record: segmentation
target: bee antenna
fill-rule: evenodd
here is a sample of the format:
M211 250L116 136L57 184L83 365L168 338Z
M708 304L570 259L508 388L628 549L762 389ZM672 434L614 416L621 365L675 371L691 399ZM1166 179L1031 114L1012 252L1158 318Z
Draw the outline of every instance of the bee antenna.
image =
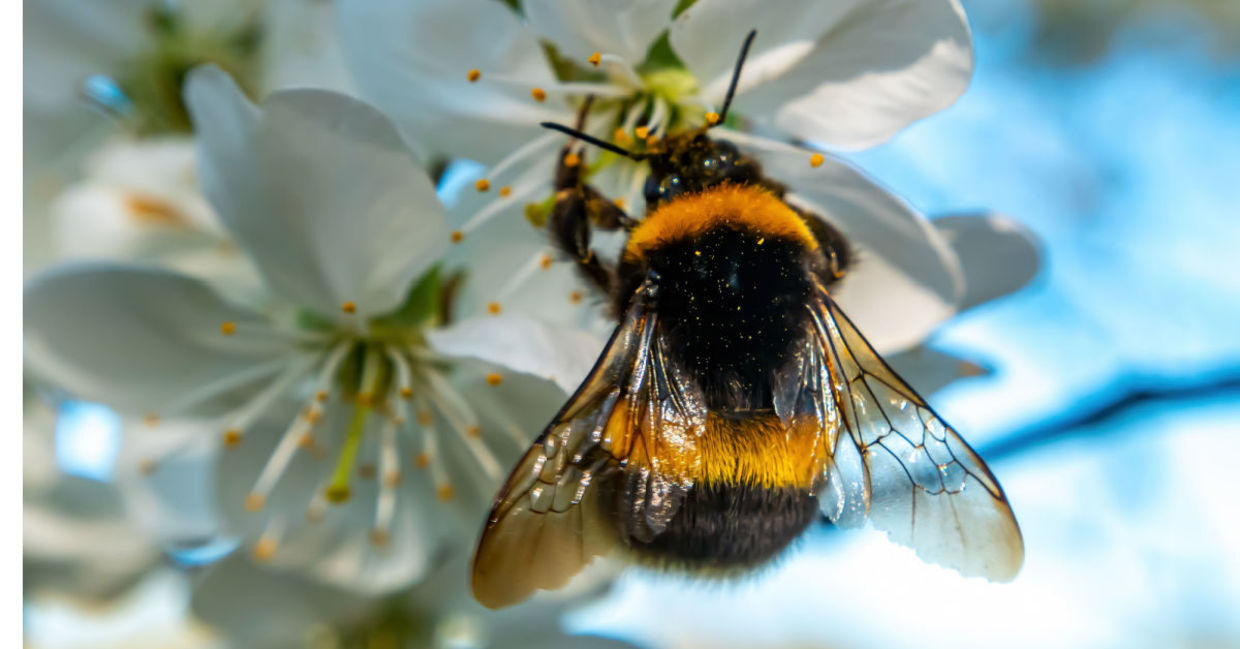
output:
M720 111L718 119L713 123L720 124L725 120L736 91L743 66L756 35L757 30L753 29L748 33L740 51L733 73L724 102Z
M618 154L636 161L642 161L647 157L643 154L640 154L629 151L609 142L605 141L573 128L560 124L552 122L542 122L540 125L545 128L561 132L608 151Z

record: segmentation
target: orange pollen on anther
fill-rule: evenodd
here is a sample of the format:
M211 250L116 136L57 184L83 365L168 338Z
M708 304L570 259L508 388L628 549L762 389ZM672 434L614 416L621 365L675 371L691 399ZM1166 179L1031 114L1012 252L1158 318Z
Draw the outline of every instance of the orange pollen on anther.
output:
M488 373L486 376L486 380L489 385L493 386L497 386L501 384L503 377L498 373Z
M574 167L578 166L581 162L581 157L574 153L569 153L564 156L563 161L564 165L568 167Z
M490 188L490 181L485 178L480 178L475 183L475 187L477 191L482 192L487 192Z
M425 426L430 426L433 422L433 414L429 411L424 410L417 413L417 421L420 425Z
M649 135L651 136L645 138L645 143L647 147L653 147L659 140L658 136L653 135Z
M825 161L825 156L819 153L815 153L810 158L810 166L816 168L822 165Z
M601 52L596 51L592 54L587 59L593 66L598 67L601 62Z
M315 442L315 438L312 434L308 433L304 433L299 437L298 444L301 448L309 448L313 446Z
M581 302L584 298L583 294L579 291L572 291L569 295L569 299L571 303L576 304Z
M470 69L467 74L467 78L470 83L475 82L479 80L481 76L481 71L477 69Z
M498 192L500 197L507 197L511 195L512 191L511 186L502 186Z
M464 234L461 230L457 230L452 232L450 236L452 243L460 243L464 238Z
M430 462L430 456L427 452L423 452L418 454L415 458L415 465L419 468L424 468L428 466Z
M236 331L236 323L229 321L221 324L220 326L220 330L223 335L232 336Z
M245 510L252 512L257 512L263 509L265 505L265 498L263 495L256 493L250 493L245 500Z
M158 466L156 461L150 459L146 459L139 462L138 468L141 473L148 476L154 474Z
M325 402L329 397L329 393L325 390L321 390L316 392L315 397L316 401L320 402Z
M454 490L452 486L447 484L438 486L436 494L439 500L447 502L453 499L454 495Z
M372 545L376 547L386 547L390 541L390 535L388 531L383 529L372 529L369 535L369 538Z
M322 411L313 407L309 407L304 410L303 415L306 421L312 425L317 424L322 419Z
M545 101L547 94L545 90L539 87L531 88L531 97L535 100L539 102Z
M628 135L623 128L618 127L615 130L613 138L616 142L620 144L624 144L628 143L631 139Z
M399 391L400 396L405 399L410 399L413 395L413 390L408 386L402 386Z
M492 301L487 304L487 310L489 314L494 315L499 315L502 311L502 305L498 302Z
M398 472L394 471L387 473L384 477L384 484L388 487L395 487L400 485L402 481L402 475Z
M235 429L229 429L224 432L223 441L225 448L234 448L240 444L242 437L241 430L233 428Z
M540 257L539 264L542 270L546 270L551 269L553 260L551 256L545 253Z
M466 435L471 438L481 438L482 431L480 427L476 425L472 425L474 426L469 426L466 430Z
M159 422L159 416L153 413L149 413L143 416L143 423L148 426L156 426Z
M274 539L266 538L261 538L254 546L252 552L253 558L258 561L267 561L274 557L278 547L277 543Z
M343 312L351 314L356 312L356 304L351 301L347 301L342 304L341 309Z
M720 114L713 112L707 112L705 116L706 122L711 125L715 125L719 123L720 119Z
M648 137L649 133L649 128L645 125L636 127L634 131L636 135L639 139L644 139Z

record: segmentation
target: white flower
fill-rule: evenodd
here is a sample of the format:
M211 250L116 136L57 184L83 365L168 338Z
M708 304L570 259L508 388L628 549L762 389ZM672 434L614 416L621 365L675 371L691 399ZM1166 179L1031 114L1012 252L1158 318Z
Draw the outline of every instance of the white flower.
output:
M447 226L433 188L392 124L373 108L342 95L316 89L275 92L261 109L249 103L224 71L210 67L191 73L186 96L199 134L201 182L220 222L259 272L271 301L261 312L230 303L200 279L168 270L104 262L64 265L29 281L25 298L27 359L33 372L78 396L153 418L189 414L218 417L217 440L223 447L214 484L229 531L243 535L256 557L283 565L306 567L321 579L377 592L403 587L422 575L441 536L456 533L458 512L472 535L483 504L506 468L506 460L522 451L564 394L543 380L495 370L495 365L448 359L446 355L465 356L571 385L584 374L583 359L535 347L544 339L571 350L576 333L547 331L530 319L509 314L438 330L444 285L436 266L447 243ZM528 333L497 357L488 342L517 328ZM457 495L463 511L442 505ZM515 402L524 407L515 413L502 404ZM156 474L162 458L151 457Z
M673 18L676 0L524 0L522 16L494 0L346 0L341 3L341 40L361 92L391 114L428 153L462 154L490 165L484 187L507 188L459 229L467 242L481 224L550 198L553 168L565 136L541 130L541 120L572 124L583 96L595 96L584 127L593 134L641 151L643 137L700 126L720 106L745 34L758 30L730 117L712 135L731 140L763 163L767 174L791 187L789 199L830 220L846 233L860 251L861 262L837 297L880 351L906 348L920 341L958 306L963 290L960 265L945 241L920 215L843 160L785 143L802 140L847 150L879 144L907 125L951 104L967 85L972 69L971 39L962 9L955 0L863 0L831 4L810 0L698 0ZM645 166L587 148L592 183L627 206L639 206Z
M542 597L502 611L489 611L474 601L468 591L467 553L458 548L416 588L379 600L359 598L355 594L314 583L293 575L275 574L241 556L233 556L209 568L194 588L192 610L197 618L211 627L229 646L264 649L316 646L384 646L423 649L631 649L633 644L595 636L571 634L564 631L561 618L596 593L577 593L571 598Z
M53 430L56 420L53 409L38 398L29 398L24 405L23 421L22 528L24 587L28 597L37 598L55 595L89 603L110 599L137 582L158 564L159 550L127 516L125 504L115 486L85 477L65 474L57 464Z

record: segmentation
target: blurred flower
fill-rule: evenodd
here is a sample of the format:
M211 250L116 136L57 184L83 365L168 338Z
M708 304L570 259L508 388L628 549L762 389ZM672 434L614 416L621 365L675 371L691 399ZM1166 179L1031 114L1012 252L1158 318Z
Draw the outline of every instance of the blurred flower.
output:
M491 166L478 189L498 197L478 207L458 231L466 243L482 224L522 210L536 223L546 208L561 134L541 131L539 121L574 122L578 98L594 95L585 129L623 146L641 150L647 138L702 125L721 104L745 33L756 27L758 33L741 79L734 110L713 135L730 140L764 163L767 174L791 187L790 200L833 221L853 240L864 261L838 294L839 301L880 350L904 349L918 342L954 310L962 296L960 267L946 243L920 215L841 159L785 143L807 141L849 150L879 144L910 123L949 105L966 88L972 67L971 41L963 12L954 0L916 2L870 0L845 6L799 1L772 11L768 2L699 0L674 17L675 0L579 1L525 0L522 16L493 0L430 0L422 2L349 0L341 3L341 43L362 92L391 114L425 151L468 156ZM592 184L627 207L638 205L647 172L644 166L607 152L586 150ZM525 268L536 267L545 252L527 245ZM523 275L510 269L503 277Z
M210 568L194 588L192 609L197 618L211 626L231 646L253 649L273 649L311 646L338 647L399 647L407 649L631 649L632 644L596 636L569 634L562 629L561 616L599 594L594 592L575 593L570 597L542 597L502 611L491 611L476 603L469 594L467 553L458 551L435 567L424 582L413 589L378 599L359 598L355 594L301 579L294 575L275 574L241 556L234 556Z
M56 421L53 409L37 397L28 397L24 405L22 450L23 458L23 507L22 511L23 589L28 597L69 597L81 602L94 603L112 598L133 585L159 563L159 551L127 517L123 500L112 485L87 478L64 473L58 465L53 431Z
M246 91L258 96L272 89L301 85L342 89L349 87L335 40L331 5L311 0L34 0L25 3L23 72L25 268L35 269L61 256L63 224L49 223L48 210L65 183L76 181L86 155L92 183L101 179L101 166L119 162L133 168L138 152L125 152L146 137L189 134L191 124L181 97L181 84L192 66L211 61L237 75ZM159 171L141 182L146 198L168 198L160 192L177 191L187 183ZM109 218L92 209L71 220L79 227L89 217ZM106 226L86 225L88 231L108 230L108 241L116 240L118 232ZM161 140L155 147L168 157L176 147ZM99 155L90 155L102 143L107 150ZM115 209L105 203L99 210Z
M26 351L31 370L76 395L154 419L179 415L218 416L223 452L213 484L230 531L243 535L257 559L306 568L321 578L372 592L400 589L421 576L442 535L456 533L458 509L471 535L482 507L506 468L497 451L515 456L529 443L531 430L503 406L505 396L520 399L525 411L543 420L538 399L564 396L539 376L571 386L587 371L594 339L549 328L521 315L509 314L443 328L452 283L435 266L448 242L443 210L431 185L391 123L373 108L342 95L313 89L276 92L258 109L220 68L209 67L191 73L186 94L199 136L202 186L223 227L255 266L272 300L259 311L228 302L205 282L174 271L109 262L69 264L47 272L29 282L26 294ZM151 457L151 473L160 471L160 457ZM448 355L493 362L451 361ZM460 496L461 507L443 507Z

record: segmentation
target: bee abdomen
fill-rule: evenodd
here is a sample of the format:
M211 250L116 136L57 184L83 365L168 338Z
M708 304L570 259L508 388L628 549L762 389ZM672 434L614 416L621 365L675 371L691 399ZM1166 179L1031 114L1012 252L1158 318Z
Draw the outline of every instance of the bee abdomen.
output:
M660 566L694 571L725 572L756 567L774 559L818 517L818 504L812 492L798 487L767 487L733 483L697 484L685 497L678 510L662 532L649 541L642 541L630 534L627 539L628 545L642 558Z

